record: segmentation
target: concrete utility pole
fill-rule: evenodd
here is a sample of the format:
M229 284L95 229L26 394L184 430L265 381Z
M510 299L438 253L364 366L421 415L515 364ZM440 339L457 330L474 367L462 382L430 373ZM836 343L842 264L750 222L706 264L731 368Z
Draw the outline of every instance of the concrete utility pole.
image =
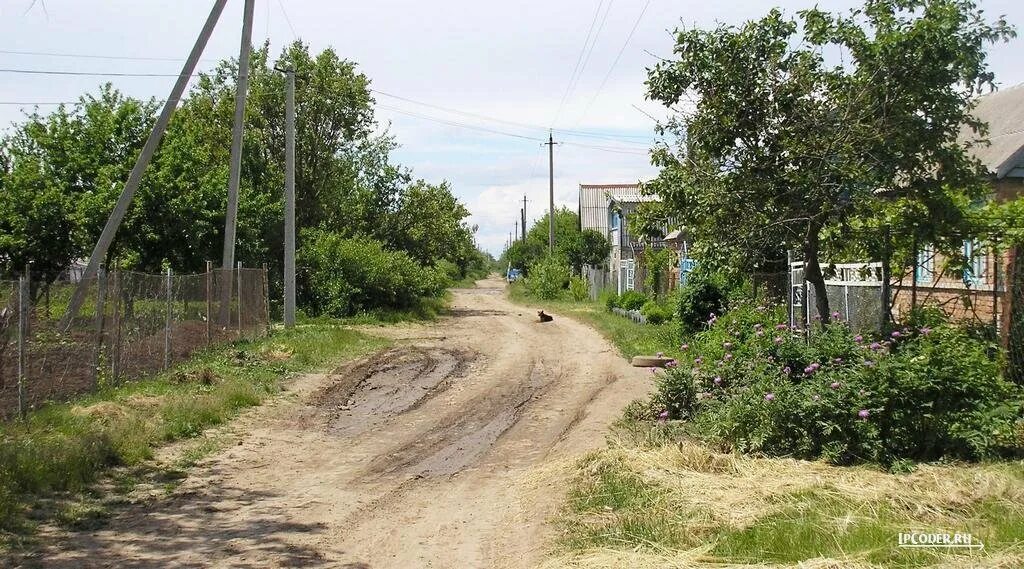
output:
M544 144L549 145L549 252L553 252L555 244L555 224L554 193L553 158L553 148L555 144L553 140L553 135L549 131L549 142Z
M527 196L524 194L523 203L523 208L521 209L522 231L522 239L525 244L527 232L526 215Z
M245 0L243 14L243 23L238 61L235 104L229 172L229 181L222 264L222 269L231 269L235 263L235 249L240 180L241 158L246 101L249 81L249 64L252 48L251 41L255 0ZM221 320L226 323L230 309L230 299L232 291L231 278L226 278L222 287L222 301Z
M285 241L284 264L284 322L287 329L295 326L296 291L295 240L296 225L295 220L295 71L290 65L286 70L287 82L286 109L286 156L285 189Z
M104 261L108 250L125 215L145 171L161 141L167 126L178 104L226 4L227 0L216 0L212 9L195 43L131 172L119 198L89 258L88 264L75 290L60 324L61 329L68 329L80 310L90 283L96 275L99 267Z
M515 226L514 239L518 241L519 233L519 220L517 219L514 224Z

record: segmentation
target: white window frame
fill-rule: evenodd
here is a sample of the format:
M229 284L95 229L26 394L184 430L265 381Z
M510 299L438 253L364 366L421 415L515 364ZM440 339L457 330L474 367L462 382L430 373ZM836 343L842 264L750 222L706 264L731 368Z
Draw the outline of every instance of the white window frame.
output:
M968 267L964 275L964 280L965 284L978 285L984 283L986 276L986 270L987 266L985 253L980 244L977 240L964 240L963 253L968 262ZM978 249L982 249L980 253Z
M934 280L935 270L935 251L934 247L930 245L925 245L918 253L915 269L917 277L917 282L922 283L929 283Z

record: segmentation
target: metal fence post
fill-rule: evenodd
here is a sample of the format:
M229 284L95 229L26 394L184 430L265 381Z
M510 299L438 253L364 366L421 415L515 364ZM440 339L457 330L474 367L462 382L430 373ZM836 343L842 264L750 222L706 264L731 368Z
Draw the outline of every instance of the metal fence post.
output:
M93 389L97 388L99 384L100 370L102 357L103 337L103 332L105 313L106 289L107 280L105 268L101 265L98 269L97 274L97 292L95 312L95 332L96 336L93 373Z
M998 242L993 240L991 251L993 261L992 274L992 325L997 337L1000 335L999 318L999 275L1000 263L998 247Z
M206 344L208 348L212 342L212 323L213 319L212 306L213 271L212 261L206 261L206 273L205 277L206 285Z
M268 267L266 263L264 263L262 273L262 283L263 301L265 316L265 335L269 335L271 328L269 297Z
M166 271L165 287L166 289L166 308L163 369L166 370L170 367L171 355L171 338L172 316L173 288L173 275L172 270L169 266Z
M28 266L23 274L19 279L18 309L18 410L20 417L24 420L26 413L26 378L27 374L26 355L26 345L29 332L29 311L30 277Z
M879 318L879 332L884 333L889 324L891 318L890 305L891 301L890 294L890 274L891 270L890 229L887 224L883 229L883 246L882 250L881 285L880 289L881 297L881 308Z
M787 290L786 296L787 306L788 323L791 331L794 323L794 318L793 313L794 307L793 296L794 292L793 285L792 252L792 251L787 248L786 274Z
M113 329L113 336L111 340L111 369L112 383L117 384L120 378L121 338L122 327L121 308L122 300L121 296L122 280L122 276L120 271L116 270L112 272L113 286L113 294L114 306L112 327Z
M238 313L238 328L239 336L241 337L243 333L242 286L242 262L238 261L237 264L237 291Z
M844 295L845 315L845 319L848 324L851 317L849 297L849 293L850 287L848 283L844 285Z

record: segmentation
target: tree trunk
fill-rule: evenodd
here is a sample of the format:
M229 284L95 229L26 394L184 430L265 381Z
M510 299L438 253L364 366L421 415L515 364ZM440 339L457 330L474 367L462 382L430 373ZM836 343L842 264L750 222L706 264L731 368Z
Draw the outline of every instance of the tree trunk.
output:
M819 237L820 227L818 223L813 222L809 224L804 246L805 279L814 287L816 308L823 324L830 323L831 315L826 286L819 262L819 250L820 242Z
M1010 298L1009 320L1007 330L1007 341L1009 360L1008 377L1020 385L1024 385L1024 243L1013 247L1010 254L1010 263L1006 272L1005 287Z

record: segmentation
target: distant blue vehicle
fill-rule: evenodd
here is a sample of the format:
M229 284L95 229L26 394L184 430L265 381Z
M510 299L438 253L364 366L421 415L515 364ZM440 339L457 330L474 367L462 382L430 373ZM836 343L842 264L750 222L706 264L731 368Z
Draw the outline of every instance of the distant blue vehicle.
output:
M506 278L508 283L514 282L518 280L522 277L522 272L518 269L514 269L510 268L507 272Z

